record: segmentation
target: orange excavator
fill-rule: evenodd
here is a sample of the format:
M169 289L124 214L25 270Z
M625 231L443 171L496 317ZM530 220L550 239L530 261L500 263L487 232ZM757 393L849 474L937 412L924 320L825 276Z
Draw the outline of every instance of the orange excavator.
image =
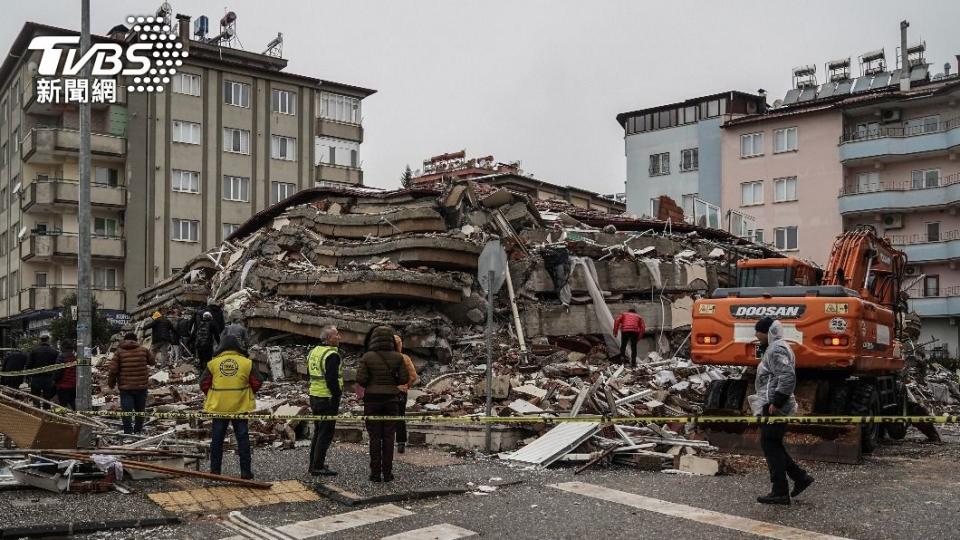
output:
M862 226L836 237L826 269L790 257L738 261L738 287L716 289L709 298L699 299L694 303L690 354L694 364L756 367L763 352L753 333L756 321L767 315L781 320L796 357L798 414L847 415L902 415L907 411L906 394L901 376L904 366L900 344L902 314L906 313L906 302L900 292L907 256L895 249L870 226ZM859 462L862 451L871 452L877 445L883 429L890 438L901 439L906 435L906 423L856 426L793 425L786 441L802 457L842 462ZM745 397L752 392L753 379L745 374L741 379L713 382L708 389L704 409L715 414L743 414ZM712 430L713 444L733 450L752 450L756 429L741 427Z

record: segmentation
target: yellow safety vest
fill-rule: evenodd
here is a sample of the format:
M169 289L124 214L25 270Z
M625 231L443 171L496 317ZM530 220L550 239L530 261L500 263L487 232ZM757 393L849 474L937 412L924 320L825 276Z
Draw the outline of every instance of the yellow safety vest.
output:
M327 398L332 397L325 378L325 363L327 358L332 354L339 353L338 347L326 346L320 345L311 350L308 356L308 369L310 380L309 396ZM340 388L343 389L343 363L341 358L338 376Z
M212 377L212 384L207 394L204 406L205 412L218 413L247 413L255 410L255 402L254 393L249 383L249 379L253 366L252 360L232 351L227 351L218 355L207 363L207 369Z

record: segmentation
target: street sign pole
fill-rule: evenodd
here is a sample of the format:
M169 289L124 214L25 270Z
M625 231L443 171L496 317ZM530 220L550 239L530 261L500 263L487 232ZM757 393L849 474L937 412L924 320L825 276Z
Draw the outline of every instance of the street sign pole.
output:
M487 288L487 310L486 341L487 354L486 377L486 404L485 413L488 418L492 416L492 411L493 389L492 390L493 376L492 366L493 360L493 313L494 291L492 286ZM488 420L485 426L485 449L488 454L492 451L492 423ZM488 283L493 284L495 277L495 270L488 270Z

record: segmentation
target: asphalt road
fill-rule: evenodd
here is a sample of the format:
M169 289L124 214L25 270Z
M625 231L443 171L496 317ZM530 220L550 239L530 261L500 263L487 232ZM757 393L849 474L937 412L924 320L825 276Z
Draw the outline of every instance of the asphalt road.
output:
M925 444L915 431L904 442L885 445L860 466L807 463L817 482L788 508L758 505L753 499L770 488L765 468L758 458L737 459L739 473L714 477L680 476L618 467L592 470L574 477L572 468L562 467L541 471L508 466L503 461L473 456L461 457L435 449L410 449L396 468L397 482L373 485L366 480L366 457L359 445L337 444L332 451L330 465L341 472L331 483L364 497L415 490L463 487L478 488L477 492L395 503L410 514L341 530L325 537L353 539L382 538L426 527L448 524L491 538L601 538L605 536L652 538L716 539L761 537L717 525L716 514L704 522L665 513L676 503L724 514L719 520L737 524L736 517L828 535L857 539L957 538L956 518L960 509L960 431L946 427L944 444ZM105 516L115 519L164 515L144 494L203 486L196 480L138 482L136 494L55 495L33 490L0 491L0 511L5 523L16 525L61 522L70 517ZM243 509L244 515L265 526L272 527L359 511L365 516L383 503L351 507L325 499L319 502L278 504ZM85 538L191 538L226 538L232 534L221 526L219 515L184 516L184 525L96 534ZM255 452L255 471L261 480L299 480L310 486L315 479L305 474L306 449ZM576 481L595 489L641 495L650 510L557 489L555 485ZM226 473L235 472L235 458L228 455ZM502 485L489 494L478 490L485 485Z

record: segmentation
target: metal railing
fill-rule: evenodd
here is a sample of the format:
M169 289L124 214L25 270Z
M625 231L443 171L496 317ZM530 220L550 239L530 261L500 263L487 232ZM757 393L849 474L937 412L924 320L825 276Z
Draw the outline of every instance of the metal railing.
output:
M941 231L939 235L936 239L932 239L927 233L918 233L906 235L885 235L885 237L892 245L911 245L944 242L960 239L960 228L948 231Z
M72 179L49 176L37 176L32 181L36 183L59 183L78 184L81 182L77 179ZM100 187L104 187L120 189L125 189L125 185L119 182L115 184L107 182L100 182L93 178L91 178L91 185Z
M936 123L927 123L909 127L902 125L891 127L878 127L870 129L856 129L844 132L840 137L840 143L853 142L883 138L899 138L917 136L947 131L955 128L960 127L960 117L955 117L950 119L937 121Z
M907 180L883 181L873 184L862 186L855 182L841 188L839 192L839 197L861 194L894 191L914 191L940 188L955 184L960 183L960 171L949 175L940 177L936 185L920 185L912 179Z
M922 298L943 298L960 296L960 285L956 285L947 287L939 287L935 289L928 289L922 285L918 285L905 290L911 298L917 299Z

